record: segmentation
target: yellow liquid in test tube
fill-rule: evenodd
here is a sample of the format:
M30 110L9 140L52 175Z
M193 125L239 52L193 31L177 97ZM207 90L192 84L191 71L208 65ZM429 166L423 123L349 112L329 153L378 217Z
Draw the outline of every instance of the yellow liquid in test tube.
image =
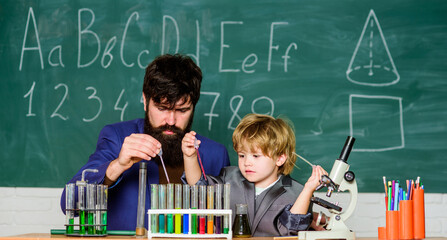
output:
M181 209L182 207L182 185L180 184L175 184L175 209ZM182 215L180 214L175 214L175 218L174 229L175 234L181 234L182 232L181 226L182 222Z

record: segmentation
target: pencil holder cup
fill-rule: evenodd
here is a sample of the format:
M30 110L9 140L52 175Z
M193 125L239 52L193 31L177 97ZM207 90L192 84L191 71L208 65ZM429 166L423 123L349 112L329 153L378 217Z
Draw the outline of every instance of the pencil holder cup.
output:
M386 227L378 227L378 239L384 240L387 239L386 232Z
M399 228L400 226L399 233L399 239L413 239L414 234L413 221L413 201L411 200L403 200L399 202Z
M414 220L413 224L414 230L414 239L424 239L425 237L425 212L424 193L424 189L419 188L414 190L413 197L413 216Z
M399 211L387 211L386 214L386 238L389 239L399 239Z

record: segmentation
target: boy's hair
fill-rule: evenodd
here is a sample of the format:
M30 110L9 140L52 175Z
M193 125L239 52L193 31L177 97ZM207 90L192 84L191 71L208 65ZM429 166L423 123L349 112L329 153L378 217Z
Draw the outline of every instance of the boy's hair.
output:
M194 107L199 100L202 77L201 69L196 65L190 57L178 54L173 55L169 54L159 56L147 66L144 78L143 91L148 105L150 98L156 103L161 103L162 100L169 104L173 109L179 100L190 101Z
M282 166L280 166L278 170L280 174L287 175L291 173L295 164L296 158L294 154L296 141L294 132L292 126L293 126L290 122L280 118L275 119L275 118L268 115L256 114L247 114L240 122L233 133L232 139L233 143L233 147L235 151L246 149L253 151L258 148L261 150L263 154L275 160L280 156L284 154L286 156L286 160Z

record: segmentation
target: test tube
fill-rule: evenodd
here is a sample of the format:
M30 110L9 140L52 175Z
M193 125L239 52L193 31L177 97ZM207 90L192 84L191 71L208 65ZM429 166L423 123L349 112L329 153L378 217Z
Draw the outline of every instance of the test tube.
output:
M221 184L216 184L215 187L215 209L222 209L222 195L223 185ZM222 216L220 215L216 215L215 218L215 233L217 234L221 234L222 230Z
M213 185L209 185L208 187L207 185L207 209L214 209L214 187ZM207 218L207 233L209 234L213 234L214 232L214 215L210 214L209 214Z
M206 209L206 196L207 194L206 189L206 185L199 185L199 209ZM206 218L206 216L204 215L199 215L199 234L205 234Z
M230 195L231 185L227 183L228 184L224 184L224 199L223 197L224 205L224 209L230 209ZM224 217L223 228L223 232L224 234L228 234L229 233L230 225L230 219L228 215L225 215Z
M160 184L159 187L158 191L159 195L159 209L166 209L166 185L164 184ZM163 214L159 214L159 233L165 233L165 215Z
M103 234L102 229L102 205L104 194L103 195L104 189L104 185L99 184L99 185L96 186L96 193L95 218L95 225L96 233L100 235L102 235Z
M197 185L193 185L191 188L191 209L198 209L198 194L199 186ZM197 218L197 214L192 214L191 219L191 230L192 234L197 234L198 227Z
M73 183L68 183L70 184L66 184L65 192L66 196L66 234L73 234L74 232L74 225L75 197L75 184Z
M151 209L158 209L158 184L151 184ZM151 215L151 228L150 228L152 233L157 233L158 231L158 221L157 216L158 215L155 214Z
M144 236L145 234L145 224L144 224L146 195L146 191L147 169L147 163L143 161L140 162L139 175L139 187L138 198L137 215L136 232L136 236Z
M168 184L167 185L167 209L174 209L174 184L170 183ZM174 233L174 223L173 214L167 214L167 229L166 233Z
M94 226L95 222L95 215L96 209L95 211L96 193L96 184L87 184L87 223L88 221L87 234L92 235L96 234L96 230Z
M103 194L101 206L102 211L101 212L101 220L102 227L101 225L102 232L104 235L107 234L107 210L108 192L108 186L106 185L102 185L102 194Z
M175 209L181 209L182 207L182 184L175 184ZM174 226L176 235L177 234L181 234L182 233L181 228L182 228L181 221L182 223L182 218L181 214L176 214L175 217L175 226Z
M78 187L78 200L79 218L79 225L80 225L79 229L79 233L80 235L84 235L85 233L85 224L86 224L85 220L86 214L85 209L86 205L85 204L85 184L79 184Z
M183 209L189 209L190 207L190 189L189 185L185 184L183 186ZM189 234L189 214L183 214L183 234Z

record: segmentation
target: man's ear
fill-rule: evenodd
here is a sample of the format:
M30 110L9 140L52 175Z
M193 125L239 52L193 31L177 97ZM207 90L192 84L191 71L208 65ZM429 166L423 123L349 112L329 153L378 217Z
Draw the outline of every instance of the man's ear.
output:
M287 158L286 154L283 154L279 156L276 161L276 165L279 167L283 165L287 159Z
M144 109L145 112L147 112L147 107L149 106L146 106L147 103L144 92L142 95L143 99Z

